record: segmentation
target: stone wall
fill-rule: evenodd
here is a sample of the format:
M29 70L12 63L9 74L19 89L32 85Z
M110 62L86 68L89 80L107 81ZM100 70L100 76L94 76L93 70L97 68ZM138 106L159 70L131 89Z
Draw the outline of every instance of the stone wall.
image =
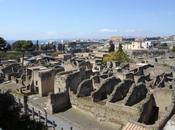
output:
M134 80L134 74L132 73L128 73L126 74L125 75L125 79L129 79Z
M23 68L19 65L21 64L15 63L13 64L11 64L2 69L2 71L4 74L8 74L16 72L17 73L19 69L21 69Z
M140 125L149 130L162 130L168 121L175 113L175 94L174 89L172 90L170 90L166 88L161 89L159 88L160 89L155 89L152 93L152 94L149 92L147 97L143 104L142 108L141 109L141 114L139 119L138 121L140 122L133 122ZM141 122L143 123L138 123Z
M107 98L107 95L111 94L111 93L116 85L120 82L121 82L121 80L114 77L110 77L106 79L96 91L92 93L92 97L94 102L97 102Z
M143 123L148 125L153 124L154 124L158 117L158 112L157 114L158 107L156 105L155 99L152 93L146 102L145 100L145 103L142 108L142 112L138 121L138 122Z
M99 75L95 75L91 77L91 78L93 82L93 84L99 84L101 82L100 77Z
M49 94L48 99L47 107L47 111L51 114L60 112L65 110L71 107L69 95L68 91L64 91L66 92L63 92L55 94Z
M126 124L129 120L136 120L138 118L139 114L139 113L138 109L137 109L130 107L118 104L115 104L107 102L106 104L96 103L94 103L91 99L91 97L82 97L80 98L74 95L75 94L70 94L71 103L73 107L77 109L81 109L81 110L91 114L98 120L101 121L108 122L121 125L122 126Z
M39 86L39 92L40 96L49 96L47 95L51 92L54 92L54 86L55 72L52 70L44 70L46 71L41 71L39 72L39 76L40 78L38 82Z
M166 122L171 116L174 112L174 102L173 104L174 99L172 99L175 94L172 92L173 87L165 92L162 88L157 89L153 89L146 87L147 82L145 82L150 80L150 75L145 75L147 76L142 75L140 79L138 84L134 84L133 75L128 75L128 78L122 81L114 76L108 77L110 76L101 76L101 74L94 75L91 71L86 71L81 69L67 74L56 77L60 80L60 86L68 90L70 89L69 93L70 95L70 100L73 107L80 109L91 114L100 121L108 122L116 124L120 124L122 126L131 121L138 121L141 123L138 123L151 130L153 130L164 126L160 124L166 124ZM65 98L63 93L61 96L62 100ZM60 108L58 104L55 109ZM52 105L52 112L54 107ZM66 102L60 102L64 104ZM53 102L49 104L54 104Z
M64 75L58 74L55 76L54 87L54 93L64 92L66 89L66 76Z
M166 109L172 104L173 90L171 89L165 88L161 88L163 89L155 89L153 93L153 95L154 95L157 106L159 106L160 113L161 112L166 112L167 110Z
M75 95L77 92L78 85L84 80L90 78L90 76L92 72L90 69L90 71L88 70L84 71L86 70L79 70L81 71L74 72L68 75L67 78L67 85L69 89L70 87L70 90L74 92Z
M31 78L27 80L28 84L30 84L30 89L29 87L30 91L33 91L33 89L35 93L39 93L39 90L41 94L41 87L42 83L41 82L41 78L39 76L39 69L35 69L33 70L29 70L31 71ZM30 73L27 72L27 74L30 74ZM39 95L42 96L42 94Z
M80 84L83 79L84 78L80 76L80 72L75 72L73 73L69 75L68 74L67 80L68 78L68 84L67 84L71 90L72 91L76 94L77 88L79 84Z
M164 112L164 115L161 115L159 119L154 123L156 124L149 125L145 125L145 124L133 121L131 121L135 124L139 125L148 130L162 130L166 124L171 118L175 113L175 93L173 92L172 100L171 101L171 106L170 104L167 110L165 114ZM152 104L150 107L153 105L154 106L155 106L154 103L153 95L151 95L151 97L152 99L147 100L146 104L147 103ZM143 113L140 115L143 116ZM146 111L146 108L145 109Z
M70 75L74 73L75 72L77 71L62 71L64 72L60 72L55 75L54 88L54 93L57 93L66 91L68 89L67 86L68 88L67 83L69 81L66 81L70 79L68 79L68 75Z
M126 96L129 90L134 82L135 81L127 79L125 80L124 80L121 82L116 86L115 87L112 93L111 92L109 99L108 97L108 101L113 103L124 99Z
M79 97L90 96L92 91L93 91L93 86L92 79L87 79L83 81L82 81L79 85L77 89L77 93L75 94Z
M135 105L135 104L140 102L141 100L145 99L148 91L145 84L139 83L141 84L135 85L134 85L129 91L126 98L126 103L125 104L129 106Z

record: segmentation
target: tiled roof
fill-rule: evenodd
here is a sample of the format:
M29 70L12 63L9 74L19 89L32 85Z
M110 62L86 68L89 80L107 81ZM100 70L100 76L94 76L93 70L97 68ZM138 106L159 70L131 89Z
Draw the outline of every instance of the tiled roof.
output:
M140 125L138 125L130 122L125 125L127 126L123 126L125 127L121 130L147 130L147 129Z

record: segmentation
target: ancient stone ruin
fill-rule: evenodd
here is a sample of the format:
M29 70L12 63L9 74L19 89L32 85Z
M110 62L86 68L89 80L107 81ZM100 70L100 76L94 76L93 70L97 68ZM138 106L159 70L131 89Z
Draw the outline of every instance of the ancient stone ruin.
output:
M64 67L51 67L37 66L23 67L18 64L14 64L7 66L2 69L1 76L6 80L10 80L16 83L20 86L18 92L29 94L37 93L41 96L48 96L47 111L52 114L65 111L71 107L87 112L94 116L98 121L120 125L122 128L128 124L136 124L150 130L161 130L174 113L175 105L175 95L174 76L172 72L157 72L154 65L149 64L137 66L128 64L121 64L110 62L105 66L101 66L99 71L94 71L91 63L87 59L76 58L65 61Z
M171 83L173 78L171 73L165 73L159 76L160 80L157 79L157 77L152 77L151 74L144 75L149 67L153 68L152 64L135 69L137 71L126 74L125 79L122 80L118 78L111 73L111 75L106 74L111 70L102 71L101 73L96 73L86 68L81 68L78 70L70 72L58 73L56 77L55 76L55 81L59 81L54 85L54 89L57 89L56 93L50 95L48 103L48 110L52 113L61 111L70 106L89 112L99 120L101 121L120 124L122 126L126 125L131 120L135 122L140 123L146 126L150 124L149 129L156 129L163 126L159 124L161 122L166 125L167 118L171 117L174 107L174 94L172 88L174 91L174 86L170 89L168 86L160 87L161 81ZM166 104L161 103L160 97L164 97L168 100Z

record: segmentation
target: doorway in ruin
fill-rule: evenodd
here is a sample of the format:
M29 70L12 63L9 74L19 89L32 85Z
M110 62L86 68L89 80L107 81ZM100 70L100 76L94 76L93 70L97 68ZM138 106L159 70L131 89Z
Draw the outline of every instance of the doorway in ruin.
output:
M39 88L37 87L35 87L35 92L38 93L39 93Z
M149 124L153 124L158 120L159 108L160 107L155 107L157 106L153 107L152 113L150 117L150 119L148 123Z
M101 93L101 100L107 99L107 95L106 91L105 91Z
M159 107L155 106L151 107L153 108L149 107L151 108L145 108L148 110L144 110L144 111L141 115L138 121L138 122L143 123L147 125L151 125L155 123L158 119L159 111Z

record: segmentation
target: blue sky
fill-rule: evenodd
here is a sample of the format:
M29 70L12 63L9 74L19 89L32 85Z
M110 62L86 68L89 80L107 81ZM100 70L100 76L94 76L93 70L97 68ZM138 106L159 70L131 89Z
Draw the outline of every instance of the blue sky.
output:
M143 36L170 35L175 34L175 0L0 0L0 35L6 39L48 39L52 38L56 39L69 38L107 38L113 35L136 36Z

